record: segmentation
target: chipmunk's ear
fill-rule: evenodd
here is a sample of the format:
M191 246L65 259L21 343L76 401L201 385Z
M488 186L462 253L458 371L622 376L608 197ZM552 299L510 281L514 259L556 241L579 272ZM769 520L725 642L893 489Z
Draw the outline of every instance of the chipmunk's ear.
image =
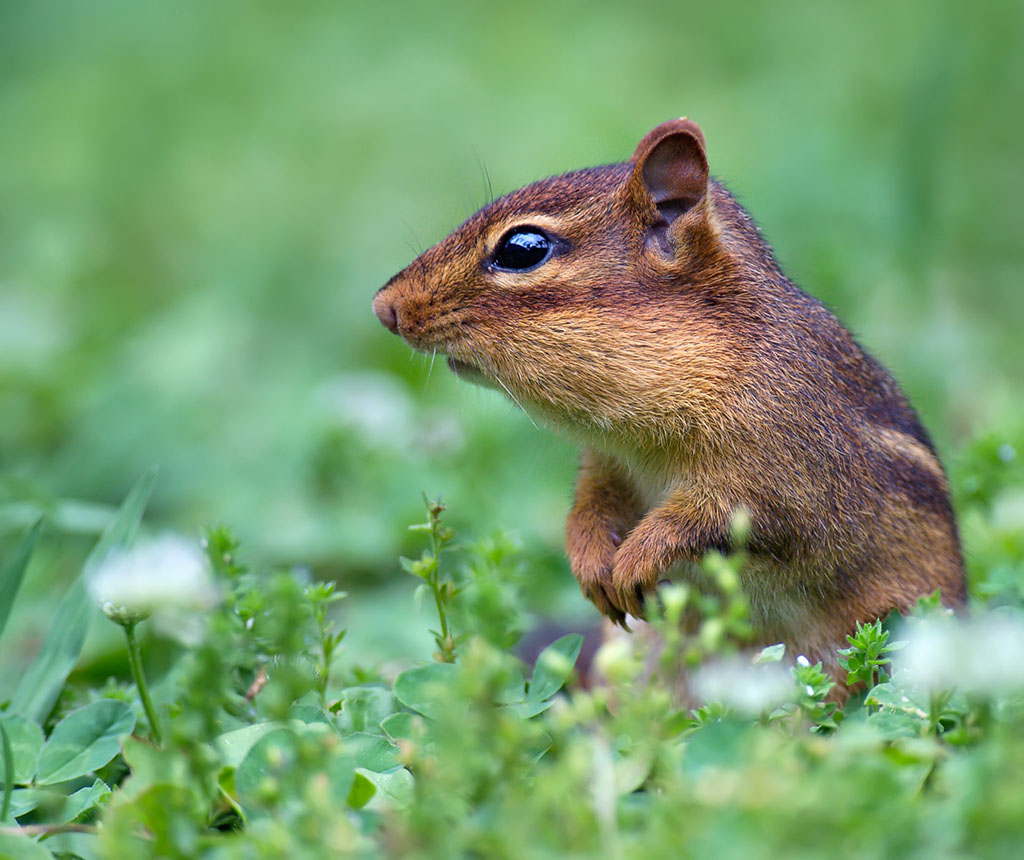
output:
M663 237L677 219L698 205L706 195L709 174L703 133L697 124L685 118L664 122L647 134L639 143L631 160L634 167L629 183L629 190L634 202L641 210L654 208L658 215L653 228Z

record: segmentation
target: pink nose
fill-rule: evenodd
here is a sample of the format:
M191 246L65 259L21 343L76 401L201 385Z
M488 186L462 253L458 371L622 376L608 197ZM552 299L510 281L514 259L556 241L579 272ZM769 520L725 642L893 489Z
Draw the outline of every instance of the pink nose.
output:
M374 299L373 304L373 309L375 314L382 324L393 333L398 333L398 324L397 313L393 304L382 295L378 294Z

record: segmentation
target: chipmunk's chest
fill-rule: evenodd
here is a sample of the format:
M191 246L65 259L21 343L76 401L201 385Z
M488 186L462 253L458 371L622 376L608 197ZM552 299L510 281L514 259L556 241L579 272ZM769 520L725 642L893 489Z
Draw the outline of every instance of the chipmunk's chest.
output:
M672 486L678 479L672 477L665 473L652 474L645 470L630 468L630 474L636 490L644 508L650 510L660 504L668 494Z
M649 511L665 501L666 497L694 483L703 484L706 476L718 471L719 464L707 455L705 448L686 436L674 439L653 437L640 438L636 435L608 433L601 436L596 434L581 441L615 460L626 474L644 510Z
M617 452L613 454L625 468L644 509L649 510L660 504L671 491L685 480L689 471L684 464L669 462L665 458L628 452Z

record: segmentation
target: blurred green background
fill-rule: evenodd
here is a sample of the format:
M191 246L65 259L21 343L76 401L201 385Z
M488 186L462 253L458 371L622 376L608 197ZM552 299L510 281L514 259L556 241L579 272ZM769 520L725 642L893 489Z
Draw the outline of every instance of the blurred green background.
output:
M533 426L497 394L460 384L381 328L369 309L375 288L487 201L488 178L496 194L565 169L626 159L643 133L666 118L686 114L704 126L712 167L756 216L791 277L828 303L905 385L947 458L980 429L1020 424L1019 388L1024 364L1021 232L1024 16L1017 2L705 3L255 3L19 2L0 3L0 551L41 508L52 516L45 551L30 570L31 613L22 616L22 630L47 617L45 596L59 593L107 513L149 464L162 466L149 523L189 534L214 521L231 525L255 559L304 566L350 590L401 583L403 613L410 610L395 556L419 552L405 526L422 517L421 491L444 496L459 531L480 534L499 524L519 533L527 547L532 603L586 613L562 556L561 535L576 460L571 445ZM387 651L393 605L382 591L349 606L349 624Z

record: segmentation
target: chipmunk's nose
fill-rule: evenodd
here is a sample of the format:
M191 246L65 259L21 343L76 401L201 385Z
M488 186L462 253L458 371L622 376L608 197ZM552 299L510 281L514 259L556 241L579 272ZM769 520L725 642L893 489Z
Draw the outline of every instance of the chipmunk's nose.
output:
M397 312L393 303L385 297L383 293L378 293L373 300L373 309L375 314L382 324L393 333L398 333L398 323Z

